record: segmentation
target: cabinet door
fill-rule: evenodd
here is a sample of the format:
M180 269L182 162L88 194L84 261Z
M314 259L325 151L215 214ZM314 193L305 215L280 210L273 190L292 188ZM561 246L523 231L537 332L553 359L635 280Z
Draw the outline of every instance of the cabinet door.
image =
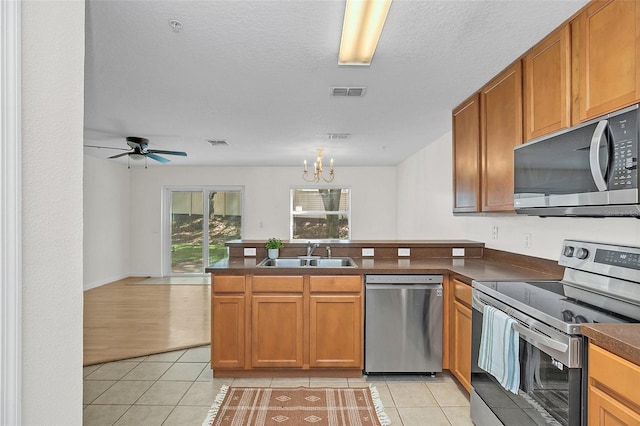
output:
M571 88L570 77L570 31L569 26L565 25L550 35L533 48L524 58L524 139L529 140L568 127L570 123Z
M482 211L513 211L514 167L513 149L522 142L522 63L518 61L500 74L484 87L481 92L481 130L482 152Z
M452 346L451 355L451 371L456 377L467 391L470 392L471 386L470 382L471 376L471 317L472 313L470 309L455 299L453 305L453 313L452 326L453 334L451 342Z
M212 300L211 312L212 316L211 338L212 362L212 368L244 368L245 338L245 299L244 295L223 295L225 296L213 295Z
M618 0L592 1L582 14L581 13L573 24L574 44L579 63L578 71L579 75L579 120L583 121L618 109L636 102L640 99L640 6L638 1Z
M453 128L453 181L454 199L453 212L480 212L480 105L479 94L476 93L455 109L452 114Z
M252 295L252 318L251 339L252 367L303 367L303 342L304 338L303 331L304 326L303 315L303 297L301 293L294 295Z
M640 415L624 404L597 387L589 386L588 401L588 426L617 426L640 425Z
M311 295L310 300L310 367L355 367L362 368L362 300L360 295Z
M588 394L588 424L609 426L618 425L640 425L640 394L637 387L640 382L640 367L590 342L588 349L588 381L589 385Z

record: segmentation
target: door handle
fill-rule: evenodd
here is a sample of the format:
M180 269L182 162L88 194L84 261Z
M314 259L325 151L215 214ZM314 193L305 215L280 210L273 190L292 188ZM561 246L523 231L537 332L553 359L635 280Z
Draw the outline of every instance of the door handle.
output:
M548 337L524 327L518 323L512 324L512 328L520 334L525 336L546 346L556 350L562 353L566 352L568 348L568 345L554 340Z
M590 170L596 186L599 191L605 191L607 187L601 168L599 153L600 142L607 128L608 124L607 120L600 120L598 123L592 137L591 141L589 154Z

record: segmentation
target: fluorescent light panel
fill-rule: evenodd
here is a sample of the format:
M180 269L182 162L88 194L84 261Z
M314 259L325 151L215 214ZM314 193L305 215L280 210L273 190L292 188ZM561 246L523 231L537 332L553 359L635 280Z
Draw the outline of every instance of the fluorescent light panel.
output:
M347 0L346 4L338 63L340 65L370 65L384 25L392 0Z

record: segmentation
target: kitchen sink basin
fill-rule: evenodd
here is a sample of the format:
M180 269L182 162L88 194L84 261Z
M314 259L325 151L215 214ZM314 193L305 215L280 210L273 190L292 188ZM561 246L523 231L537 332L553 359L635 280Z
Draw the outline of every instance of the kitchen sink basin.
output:
M300 267L306 268L311 267L341 268L346 267L355 268L357 266L351 257L324 258L314 257L299 257L297 258L278 258L274 259L266 258L256 265L259 267L281 267L285 268Z

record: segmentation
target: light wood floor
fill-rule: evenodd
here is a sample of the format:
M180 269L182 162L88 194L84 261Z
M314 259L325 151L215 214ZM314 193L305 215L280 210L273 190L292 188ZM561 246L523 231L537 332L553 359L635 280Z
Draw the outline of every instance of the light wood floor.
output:
M84 366L89 365L197 346L210 344L210 285L166 285L132 284L141 280L141 277L133 277L98 287L84 292Z

